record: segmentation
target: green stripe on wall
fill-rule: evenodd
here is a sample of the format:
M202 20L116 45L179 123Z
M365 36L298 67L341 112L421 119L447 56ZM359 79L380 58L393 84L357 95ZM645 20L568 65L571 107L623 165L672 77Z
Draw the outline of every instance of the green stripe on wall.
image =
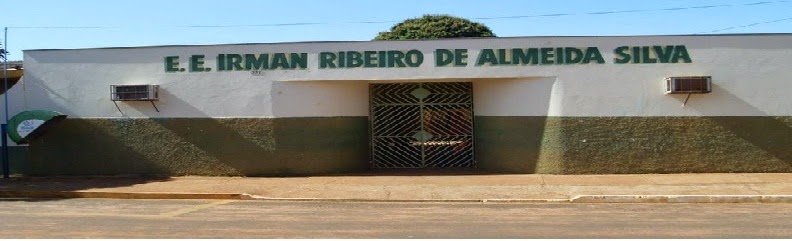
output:
M676 173L699 172L792 172L792 117L487 117L479 116L475 118L476 128L476 153L479 167L499 171L523 173L579 174L590 173Z
M359 172L369 168L368 117L267 118L249 118L212 119L208 118L144 119L67 119L52 128L41 138L33 141L27 149L25 165L13 165L13 169L21 173L33 175L106 175L129 174L281 176ZM498 172L565 174L604 173L761 172L792 172L792 117L498 117L476 116L475 121L475 152L478 168Z
M28 158L29 164L24 173L32 175L100 175L133 174L208 175L242 175L246 176L320 174L365 170L368 166L368 117L328 117L324 118L281 118L277 119L249 118L216 119L204 118L144 119L67 119L50 130L41 138L30 144Z
M9 171L11 175L24 173L22 171L26 170L29 163L26 161L28 153L28 146L9 146Z

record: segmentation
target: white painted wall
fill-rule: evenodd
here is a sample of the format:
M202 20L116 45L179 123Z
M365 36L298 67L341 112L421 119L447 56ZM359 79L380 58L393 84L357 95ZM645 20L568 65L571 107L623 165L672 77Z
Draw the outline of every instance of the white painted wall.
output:
M194 46L180 46L63 50L27 50L24 55L25 66L24 91L21 82L9 92L11 116L26 109L42 109L60 111L74 118L151 117L299 117L322 116L368 116L368 82L474 81L475 110L477 115L496 116L792 116L792 34L767 35L597 37L543 37L418 41L328 42ZM308 69L268 71L260 76L245 71L165 73L164 56L181 56L183 67L189 55L206 54L205 66L215 68L215 55L223 53L271 53L276 52L309 52ZM586 47L598 46L607 64L531 66L472 66L481 48ZM403 50L418 49L424 53L424 64L417 68L370 68L318 69L318 53L326 51ZM693 63L663 64L613 64L613 49L620 46L648 46L653 45L686 45ZM713 75L714 90L711 94L693 95L683 109L684 95L663 95L665 76ZM149 102L117 102L120 112L110 99L110 84L160 84L160 100L155 103L161 112L156 112ZM469 48L468 67L435 67L433 51L439 48L446 49Z

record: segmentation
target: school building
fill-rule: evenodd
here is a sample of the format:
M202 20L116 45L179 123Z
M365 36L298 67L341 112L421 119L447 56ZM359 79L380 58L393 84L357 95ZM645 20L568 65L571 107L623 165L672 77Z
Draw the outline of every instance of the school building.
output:
M67 116L61 121L44 127L13 125L10 131L21 137L40 127L36 137L11 147L12 171L30 175L104 175L137 174L270 176L348 173L377 169L469 168L500 173L592 174L596 173L781 172L792 171L792 34L730 34L718 35L555 37L517 37L400 41L315 42L24 50L24 78L7 92L10 116L33 110L53 111Z

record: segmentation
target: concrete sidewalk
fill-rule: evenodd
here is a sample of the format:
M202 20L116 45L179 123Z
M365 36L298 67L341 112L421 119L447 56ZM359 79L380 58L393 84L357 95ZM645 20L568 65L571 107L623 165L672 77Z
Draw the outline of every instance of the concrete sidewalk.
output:
M514 175L488 174L417 174L407 175L374 173L355 175L296 177L211 177L195 176L173 177L19 177L8 179L0 179L0 197L9 198L33 197L46 198L132 198L165 199L241 199L311 201L412 201L435 202L578 202L582 203L669 202L715 203L720 202L761 202L792 203L792 173L721 173L699 174L636 174L614 175L544 175L536 174Z

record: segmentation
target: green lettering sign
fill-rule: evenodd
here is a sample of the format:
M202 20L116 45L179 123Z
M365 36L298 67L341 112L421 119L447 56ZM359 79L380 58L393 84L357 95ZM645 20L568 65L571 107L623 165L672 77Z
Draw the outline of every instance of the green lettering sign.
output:
M539 51L537 48L533 48L525 49L516 48L512 50L512 62L516 64L520 64L525 65L529 64L531 65L535 65L539 63Z
M454 52L454 66L457 67L462 67L467 66L467 60L468 56L467 54L468 50L466 49L455 49Z
M578 48L566 48L565 47L563 56L566 61L565 63L570 64L577 64L582 62L583 56L584 56L583 51Z
M242 66L243 57L239 54L226 54L226 64L227 64L224 69L229 70L245 70Z
M692 61L686 48L684 45L676 45L678 46L674 46L674 51L670 62L673 63L678 63L681 61L684 63L691 63Z
M553 48L541 48L540 51L540 63L544 65L549 64L553 64L553 56L554 58Z
M190 72L198 72L209 71L210 69L208 70L203 67L204 61L204 55L192 55L190 58Z
M378 67L377 51L364 51L363 54L363 67L367 68L371 68Z
M335 53L329 52L321 52L319 55L320 65L319 63L319 68L323 69L326 68L336 68L336 62L337 56Z
M604 64L605 62L603 57L597 47L587 47L584 56L581 62L581 63L586 64L591 63L589 62L594 61L599 64Z
M614 63L618 64L633 63L649 64L660 63L691 63L692 61L686 48L684 45L668 45L666 46L622 46L615 49L613 53L617 56L614 59Z
M403 52L399 51L388 51L388 67L406 67L406 65L404 62L405 55Z
M476 63L477 66L489 65L496 66L498 65L497 58L497 57L493 49L482 49L479 55L478 59Z
M169 56L165 57L165 71L168 72L175 72L179 71L179 57L177 56Z
M661 63L670 63L670 61L674 48L674 46L653 46L654 52L656 54L657 58L660 62Z
M584 64L604 64L605 60L598 47L542 47L540 48L509 48L495 49L485 48L480 50L474 66L502 66L541 65ZM320 52L317 55L318 69L355 68L388 68L419 67L423 64L424 55L419 49L405 50L379 50ZM280 52L278 53L249 53L245 54L233 53L218 54L215 59L217 71L255 71L254 76L264 70L291 70L308 69L309 53L290 53ZM653 64L692 63L692 59L685 45L653 45L651 46L621 46L613 49L613 64ZM466 67L468 63L468 49L444 49L440 48L434 50L434 67ZM188 68L180 68L180 56L164 56L164 70L169 73L186 71L195 72L208 72L213 69L205 67L206 61L205 55L198 54L190 56L186 62Z
M625 52L630 48L627 46L623 46L616 48L614 51L614 53L617 57L614 58L614 63L618 64L622 64L629 63L631 59L631 56L627 53Z
M347 51L347 58L346 67L352 68L361 67L363 64L363 58L362 60L363 55L361 52L353 51Z
M424 58L422 52L421 52L417 50L411 50L406 53L405 58L405 62L407 66L414 67L419 67L423 62Z
M454 62L454 54L455 53L450 50L446 49L436 49L435 52L435 66L439 67L443 67L450 64Z
M269 69L269 54L264 53L266 54L259 54L258 56L254 54L245 54L245 64L244 69L247 70L264 70Z

